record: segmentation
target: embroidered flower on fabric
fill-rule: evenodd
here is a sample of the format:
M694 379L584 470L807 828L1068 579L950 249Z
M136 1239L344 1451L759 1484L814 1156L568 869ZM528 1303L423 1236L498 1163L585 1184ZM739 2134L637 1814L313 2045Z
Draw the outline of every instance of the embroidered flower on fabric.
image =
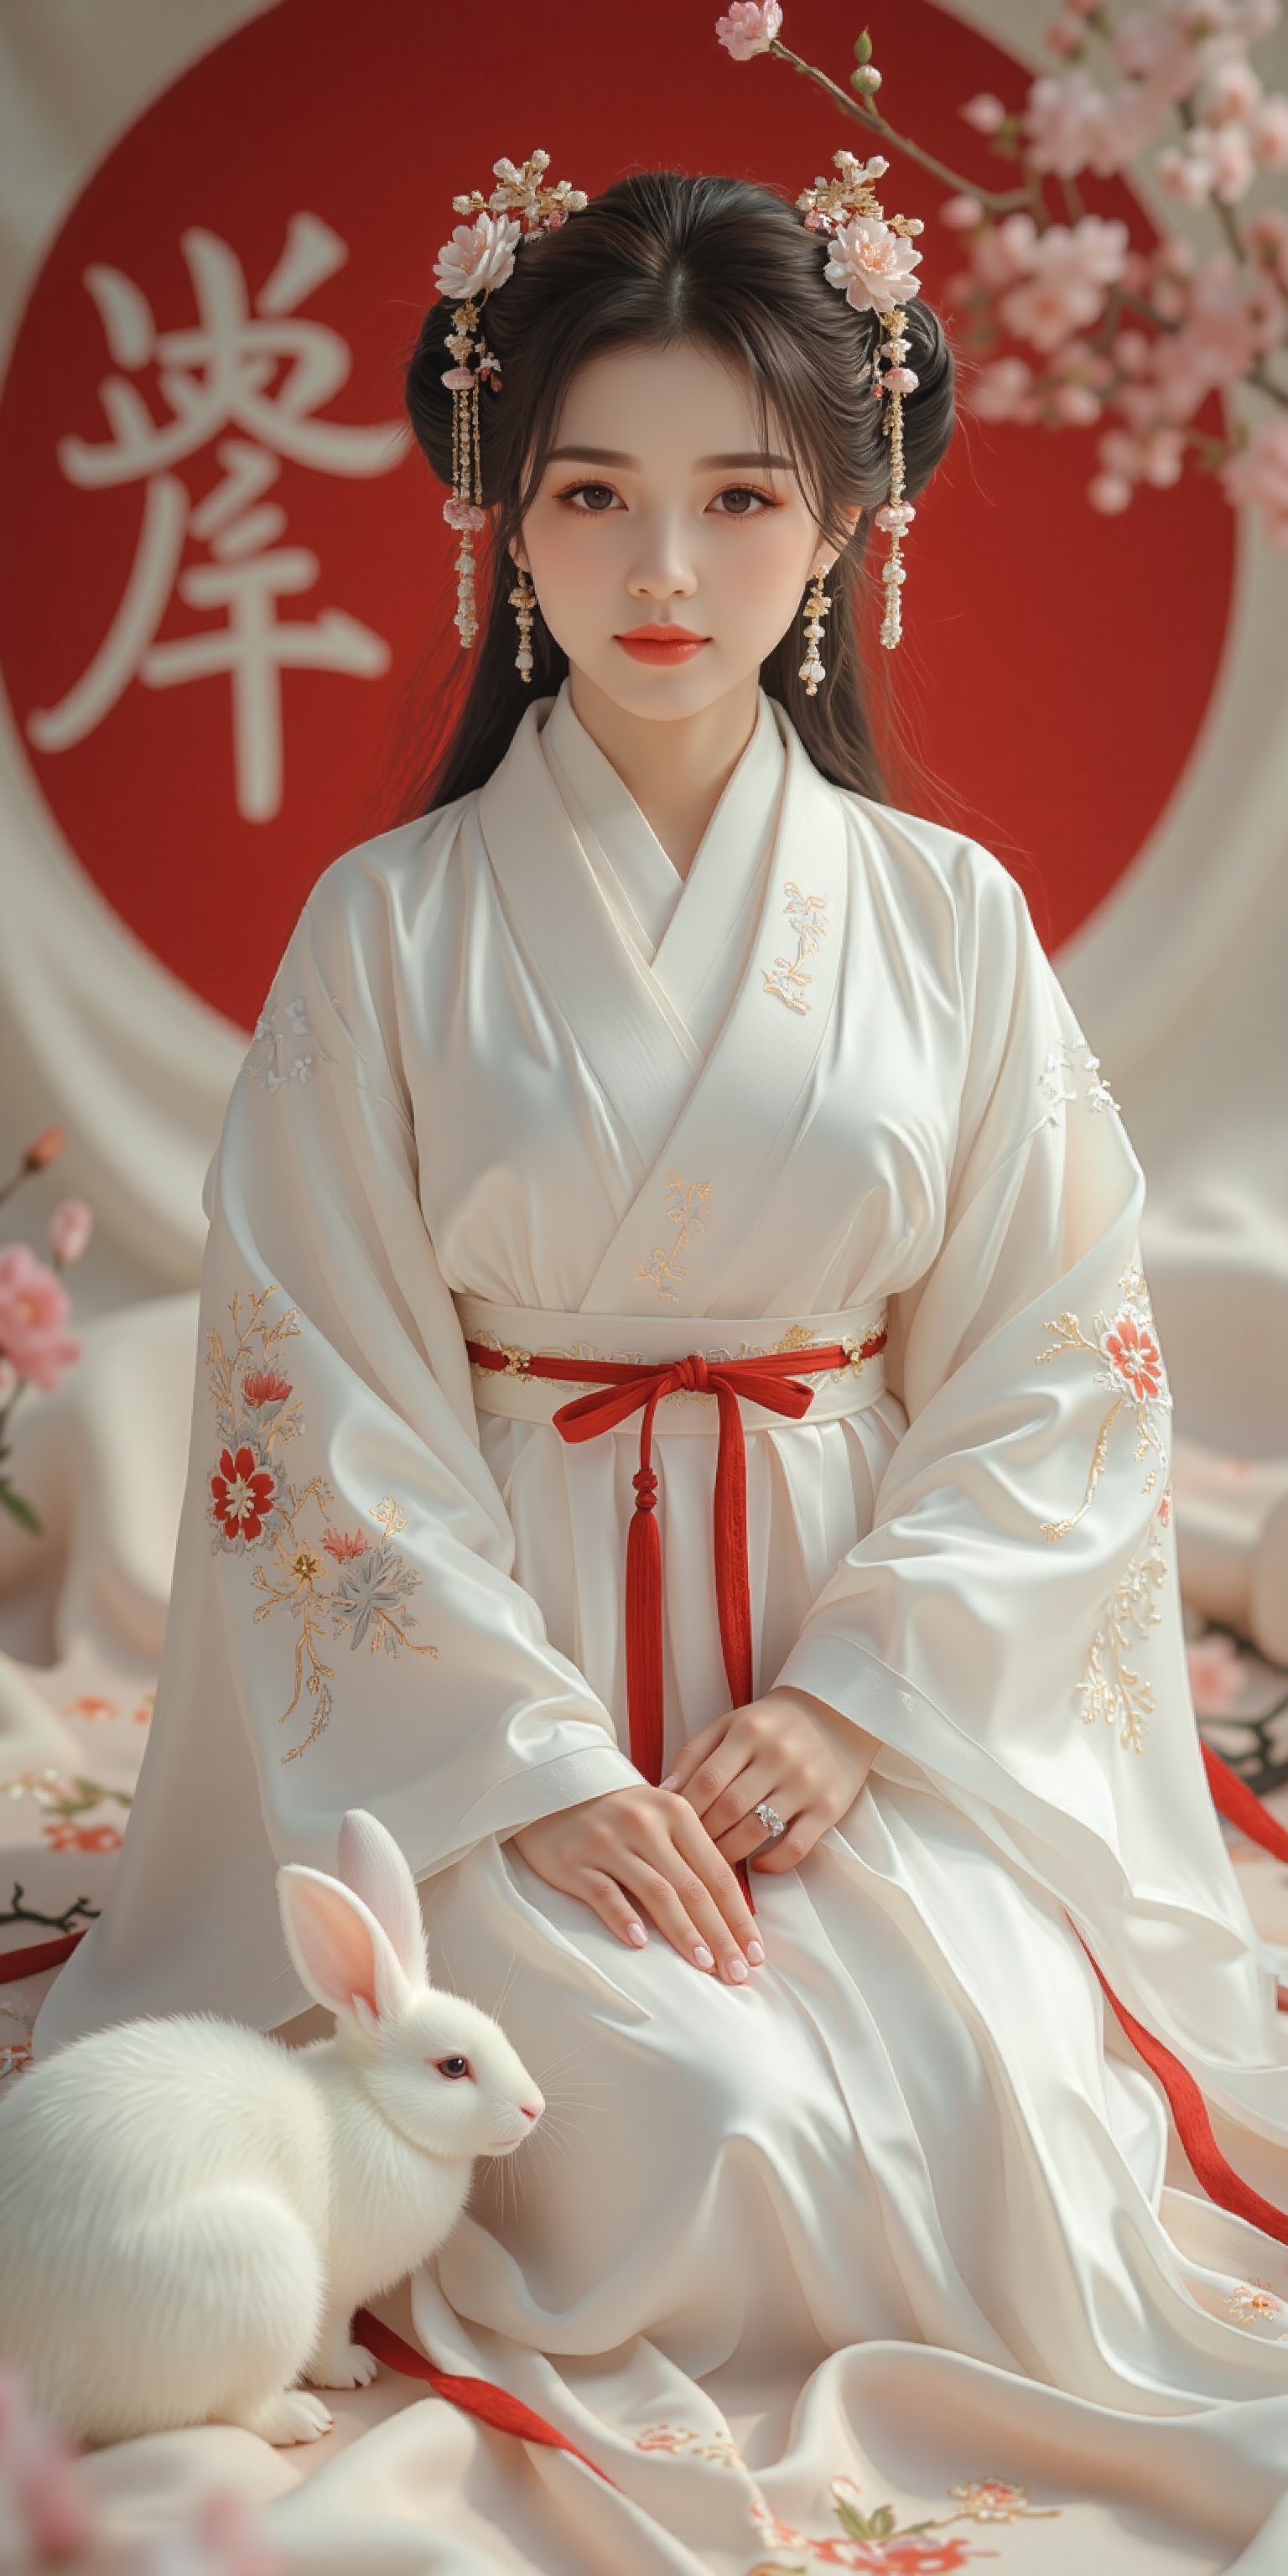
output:
M116 1827L108 1824L86 1827L64 1822L42 1826L42 1834L52 1850L64 1852L73 1850L84 1853L106 1853L120 1850L123 1840L122 1832Z
M974 2563L980 2554L965 2537L949 2532L951 2524L962 2521L978 2523L1059 2517L1060 2508L1034 2506L1024 2487L991 2477L972 2480L950 2490L954 2512L904 2523L888 2502L866 2510L853 2480L842 2475L831 2480L830 2495L840 2533L821 2538L806 2535L782 2518L757 2491L749 2506L750 2517L773 2550L801 2552L809 2566L829 2566L853 2571L884 2570L886 2576L947 2576ZM775 2576L770 2562L762 2561L747 2576ZM794 2562L790 2576L806 2576L806 2565ZM777 2563L777 2576L789 2576L780 2559Z
M1238 2323L1257 2323L1279 2318L1285 2311L1284 2302L1272 2292L1264 2282L1244 2280L1237 2284L1225 2301L1226 2312Z
M1103 1469L1112 1425L1127 1404L1134 1408L1138 1437L1135 1458L1140 1463L1153 1449L1164 1468L1168 1457L1167 1417L1172 1401L1143 1271L1131 1264L1117 1282L1122 1302L1111 1314L1098 1313L1093 1322L1094 1340L1084 1333L1077 1316L1067 1311L1057 1319L1047 1319L1046 1329L1056 1334L1058 1339L1035 1357L1042 1365L1072 1350L1084 1350L1103 1362L1091 1381L1112 1393L1115 1399L1097 1434L1084 1496L1076 1511L1062 1520L1042 1524L1042 1535L1051 1541L1065 1536L1086 1513ZM1151 1466L1141 1491L1148 1495L1158 1481L1158 1468Z
M342 1564L363 1554L367 1547L367 1539L361 1531L350 1533L328 1527L324 1534L322 1544L327 1553L338 1563Z
M1042 1123L1054 1126L1062 1124L1065 1107L1080 1098L1075 1081L1075 1051L1066 1040L1047 1055L1039 1080L1039 1089L1047 1105ZM1077 1068L1089 1075L1084 1096L1091 1111L1111 1109L1117 1112L1119 1106L1100 1072L1100 1059L1085 1047L1077 1050Z
M667 1175L664 1212L668 1221L676 1226L677 1232L672 1244L654 1247L648 1262L637 1256L636 1277L651 1283L666 1302L678 1302L674 1289L689 1275L679 1257L692 1236L704 1233L707 1208L712 1196L712 1184L704 1182L686 1185L680 1173Z
M1133 1312L1125 1309L1100 1340L1114 1377L1138 1404L1164 1396L1166 1382L1161 1351L1152 1327L1143 1325Z
M1131 1561L1116 1587L1092 1640L1082 1681L1076 1686L1084 1722L1092 1726L1101 1718L1119 1729L1119 1741L1124 1749L1143 1752L1145 1720L1156 1709L1153 1687L1130 1662L1134 1638L1142 1638L1161 1621L1161 1610L1153 1596L1166 1581L1168 1567L1155 1533L1164 1516L1160 1502L1148 1548Z
M1059 2509L1036 2507L1031 2503L1025 2486L985 2477L949 2489L950 2498L958 2503L963 2517L982 2523L1009 2523L1020 2519L1056 2518Z
M786 881L785 890L788 900L783 908L797 942L795 957L777 955L770 969L761 969L765 992L777 997L798 1015L806 1015L813 1005L805 999L805 992L812 979L803 966L803 958L820 947L829 927L826 915L826 897L804 895L795 881Z
M214 1517L228 1539L249 1544L259 1540L273 1516L276 1490L275 1477L249 1444L242 1443L234 1452L226 1448L220 1454L218 1470L210 1479Z
M308 1732L280 1757L291 1762L319 1737L332 1713L336 1668L323 1651L324 1641L347 1638L350 1648L437 1655L437 1646L413 1640L414 1618L405 1605L421 1581L392 1543L407 1526L407 1510L389 1494L369 1514L382 1538L332 1524L333 1489L319 1474L296 1486L272 1453L305 1430L294 1382L277 1363L281 1348L301 1335L297 1309L271 1310L281 1291L272 1284L243 1300L239 1291L231 1299L232 1343L215 1327L207 1337L211 1397L223 1446L210 1485L214 1550L258 1555L250 1580L259 1597L252 1615L256 1624L283 1610L297 1623L293 1695L278 1722L286 1726L304 1701L312 1710ZM314 1511L323 1525L317 1544L304 1534L304 1519Z
M680 2456L723 2468L740 2469L746 2466L736 2445L728 2434L705 2435L691 2428L664 2423L648 2428L634 2439L634 2446L640 2453L660 2453L674 2457Z
M306 1007L302 997L279 1003L272 994L256 1025L253 1042L245 1061L245 1070L256 1072L260 1088L276 1091L291 1080L308 1081L314 1065L314 1052L303 1043L312 1035Z

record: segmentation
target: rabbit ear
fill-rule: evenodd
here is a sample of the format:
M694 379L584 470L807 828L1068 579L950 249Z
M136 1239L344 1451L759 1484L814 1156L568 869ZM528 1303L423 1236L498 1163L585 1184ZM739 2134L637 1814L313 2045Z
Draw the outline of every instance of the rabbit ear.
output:
M367 2031L406 2008L410 1998L408 1985L386 1934L361 1899L334 1880L304 1865L286 1864L278 1871L278 1891L283 1931L293 1961L309 1994L333 2013Z
M423 1923L415 1881L400 1846L374 1815L357 1807L347 1812L341 1824L338 1846L338 1867L341 1880L363 1901L387 1935L406 1975L414 1982L424 1983L427 1972Z

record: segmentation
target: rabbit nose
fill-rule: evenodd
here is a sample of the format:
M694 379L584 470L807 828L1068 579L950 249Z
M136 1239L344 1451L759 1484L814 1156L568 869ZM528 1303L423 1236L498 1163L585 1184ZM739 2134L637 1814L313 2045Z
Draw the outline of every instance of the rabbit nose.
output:
M519 2106L525 2119L536 2121L543 2113L545 2106L544 2098L538 2095L534 2103L523 2103Z

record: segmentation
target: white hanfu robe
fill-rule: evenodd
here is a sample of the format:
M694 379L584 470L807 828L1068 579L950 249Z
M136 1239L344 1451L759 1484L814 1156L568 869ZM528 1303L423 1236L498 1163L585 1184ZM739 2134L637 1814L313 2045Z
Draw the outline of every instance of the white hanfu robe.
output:
M1187 1684L1169 1499L1170 1401L1140 1260L1141 1168L1013 879L980 846L825 783L770 700L683 882L563 692L533 705L487 787L338 861L306 904L237 1084L206 1192L210 1226L189 1481L153 1735L111 1902L44 2006L37 2050L126 2014L207 2007L275 2027L303 2003L277 1929L273 1871L286 1857L331 1866L345 1808L375 1809L415 1866L439 1975L495 2008L540 2082L575 2096L573 2125L501 2190L487 2181L412 2305L434 2359L513 2388L628 2489L630 2508L546 2454L561 2566L745 2570L766 2537L827 2523L826 2481L880 2455L888 2477L1027 2475L1234 2539L1256 2530L1288 2483L1288 2251L1185 2185L1161 2094L1108 2015L1095 1971L1195 2076L1239 2172L1288 2206L1288 2046L1205 1784ZM797 1684L880 1739L869 1786L797 1873L754 1883L769 1962L739 1990L698 1975L656 1935L637 1953L532 1873L505 1839L525 1822L628 1784L623 1579L640 1419L571 1446L550 1417L583 1388L523 1378L522 1350L641 1361L809 1348L885 1323L885 1354L822 1378L802 1420L744 1406L755 1690ZM667 1753L729 1706L711 1563L716 1404L692 1391L662 1399L652 1442L663 1558ZM470 1365L466 1335L516 1355L507 1373ZM757 2446L759 2487L731 2449L731 2424Z

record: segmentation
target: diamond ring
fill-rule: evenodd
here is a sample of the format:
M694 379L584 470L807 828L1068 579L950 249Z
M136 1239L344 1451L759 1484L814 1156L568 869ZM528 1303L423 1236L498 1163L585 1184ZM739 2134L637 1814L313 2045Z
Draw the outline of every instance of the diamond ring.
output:
M777 1840L787 1829L784 1821L770 1803L765 1799L756 1805L754 1812L764 1829L766 1836L771 1840Z

